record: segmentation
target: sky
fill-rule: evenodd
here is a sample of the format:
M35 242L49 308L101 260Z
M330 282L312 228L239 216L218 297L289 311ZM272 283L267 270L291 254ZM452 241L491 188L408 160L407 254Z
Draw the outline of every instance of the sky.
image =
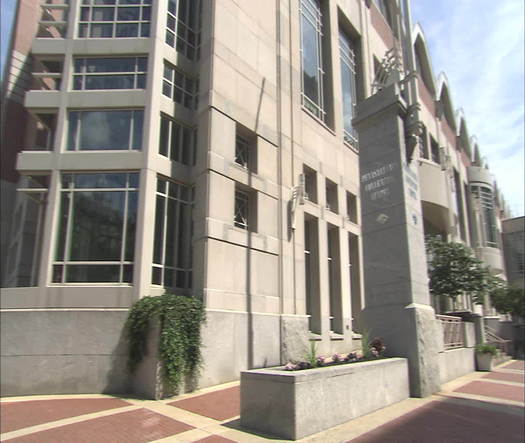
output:
M412 22L420 22L430 54L435 79L443 70L447 77L454 109L463 108L469 134L476 136L482 157L486 158L489 168L515 217L524 215L524 130L524 0L411 0Z
M10 34L13 23L14 15L16 7L16 0L0 0L0 19L1 17L0 26L0 53L1 65L0 74L3 78L3 74L5 59L7 55Z
M411 0L412 21L422 26L432 61L433 73L436 78L442 70L447 76L454 109L463 108L470 136L476 136L482 154L486 159L490 169L514 216L524 215L524 162L525 129L524 124L524 27L525 17L523 0ZM16 0L0 0L1 28L1 70L2 74L10 36Z

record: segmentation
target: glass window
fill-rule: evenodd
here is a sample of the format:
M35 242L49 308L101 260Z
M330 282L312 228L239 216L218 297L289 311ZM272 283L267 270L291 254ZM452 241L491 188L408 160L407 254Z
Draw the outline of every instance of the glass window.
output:
M494 202L492 190L488 188L480 186L472 186L472 191L473 195L479 204L483 235L484 240L481 246L498 247L497 238L497 233L496 220L494 208Z
M132 283L138 194L138 173L79 173L62 175L62 185L58 236L52 281L56 283Z
M322 48L323 30L321 7L319 0L301 0L301 41L302 63L302 96L303 106L320 119L325 120L325 114L323 95L323 85L324 77Z
M234 223L235 226L244 229L249 230L249 195L247 192L236 190L235 193Z
M175 48L178 52L184 54L189 60L196 60L199 56L201 19L201 12L202 4L200 0L169 0L166 29L166 36L165 40L167 44Z
M326 178L326 209L338 214L338 188L337 184Z
M78 90L112 89L145 89L147 62L147 57L121 57L119 58L79 58L75 59L74 64L73 89Z
M111 111L69 111L68 143L67 150L140 150L142 145L143 117L143 110L113 110Z
M40 261L42 238L42 232L46 209L46 199L49 182L49 176L21 176L17 188L17 193L12 215L12 226L8 246L5 252L7 256L5 262L5 273L3 283L3 287L24 287L37 286Z
M342 90L343 112L344 134L344 141L357 148L357 133L352 124L352 120L355 116L356 96L356 75L357 71L356 64L356 54L355 43L344 33L340 31L339 38Z
M235 152L235 162L244 168L248 168L250 155L250 144L248 140L238 134L236 137Z
M191 78L168 63L164 64L163 94L171 98L176 102L190 109L197 109L198 89L198 80Z
M304 186L304 192L303 196L304 200L310 201L317 204L317 174L315 170L303 164Z
M431 160L435 163L439 163L441 162L440 155L440 151L439 146L435 140L431 137L430 139L431 151Z
M153 257L152 278L152 284L166 287L186 290L192 288L192 249L191 245L192 233L192 190L189 186L158 177L156 199L155 231Z
M149 37L151 9L151 0L122 0L118 1L108 0L83 0L81 8L78 32L78 38L96 38Z
M194 161L194 154L196 142L196 129L188 127L164 115L161 115L161 122L159 142L159 153L175 161L188 165L192 165Z

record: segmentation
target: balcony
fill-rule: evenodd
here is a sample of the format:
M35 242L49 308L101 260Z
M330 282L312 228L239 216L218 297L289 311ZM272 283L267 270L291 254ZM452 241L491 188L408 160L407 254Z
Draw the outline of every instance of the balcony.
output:
M34 109L44 109L55 108L59 106L60 94L62 79L63 62L60 58L56 58L43 60L36 58L32 74L32 80L31 89L25 93L25 103L26 108Z
M449 201L447 179L445 171L443 171L441 165L436 163L422 160L419 164L419 174L421 190L421 200L447 209L449 208Z
M68 0L44 0L41 4L42 14L38 24L39 25L36 37L38 39L63 39L66 37L68 20L69 7Z
M449 207L451 199L448 194L449 190L446 173L442 169L441 165L427 160L420 160L419 165L419 170L420 188L423 214L423 218L439 232L446 233L450 232L452 222L450 211L453 209Z
M470 184L480 183L485 185L492 189L492 184L493 180L491 174L489 170L483 167L477 166L469 166L468 169L468 180Z

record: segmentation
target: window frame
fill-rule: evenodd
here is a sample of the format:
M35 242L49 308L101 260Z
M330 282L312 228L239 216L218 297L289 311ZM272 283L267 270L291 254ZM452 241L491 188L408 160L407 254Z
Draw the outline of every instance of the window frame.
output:
M192 61L198 60L200 56L201 33L202 7L202 2L199 0L180 0L175 2L172 0L168 0L166 24L165 43L174 48L178 52L182 54ZM183 2L185 2L185 16L181 17L180 9ZM192 12L194 15L195 27L190 26ZM176 3L175 10L171 8L172 3ZM194 43L190 43L192 34ZM192 9L196 3L196 8Z
M168 97L177 103L191 110L196 110L198 105L198 100L199 82L197 77L193 77L188 75L176 67L164 60L162 95ZM193 82L193 91L187 88L187 84L189 81ZM179 75L183 85L177 83L176 75ZM176 100L176 91L180 92L181 96L180 100ZM169 87L169 94L165 91Z
M60 178L60 206L58 211L57 232L53 261L51 267L51 285L91 285L95 286L108 285L124 285L128 286L133 284L134 275L136 236L136 225L138 216L139 180L139 171L107 171L94 173L90 172L62 172ZM73 194L83 192L125 192L122 228L120 237L121 241L119 260L71 260L73 225L78 222L73 217L74 209ZM83 282L75 281L67 281L67 276L68 267L77 265L84 266L119 266L119 281L97 282L87 281ZM105 175L112 174L125 175L125 187L75 187L75 175ZM135 223L135 230L133 234L132 253L133 260L126 260L128 233L128 217L130 202L130 195L133 191L136 195L137 205ZM63 213L62 196L66 195L69 202L67 206L67 214ZM131 278L124 281L126 268L131 270ZM61 235L62 223L65 223L63 246ZM65 188L64 184L67 176L71 176ZM136 185L132 184L132 180L136 181ZM59 251L62 245L63 250Z
M144 132L144 109L68 109L67 120L68 126L66 152L73 152L83 151L90 152L105 152L110 151L117 152L142 151ZM88 112L103 112L107 113L116 112L129 112L131 116L129 123L129 132L128 149L83 149L79 147L82 128L81 114ZM135 131L137 122L137 114L142 113L142 126L140 134L139 147L135 149L134 145L137 143ZM74 147L72 149L70 141L73 121L72 118L74 114L78 114L76 123Z
M162 176L157 176L157 183L155 195L156 200L155 209L155 224L154 233L155 239L152 258L151 269L151 285L163 287L178 291L191 291L192 287L192 273L193 269L192 256L192 217L194 194L194 188L189 185L166 178ZM174 265L166 265L166 252L168 248L168 201L176 201L175 214L174 218L176 226L173 232L174 239L173 254ZM181 224L180 216L182 205L186 205L189 212L189 224L186 231L181 230ZM157 217L159 210L158 204L159 198L163 200L161 233L157 232L159 225L159 221ZM187 267L181 266L180 259L180 248L179 240L180 235L186 244L181 247L188 246L182 253L182 262L186 261ZM179 272L183 273L184 287L177 286ZM171 270L173 286L166 283L167 281L166 276ZM156 283L156 272L158 272L160 283ZM176 197L172 193L172 186L176 188ZM187 195L187 199L183 199L183 189ZM157 256L160 251L160 260L157 260ZM160 250L157 250L157 239ZM190 234L184 237L184 233ZM181 223L186 223L183 219Z
M72 90L76 91L123 90L146 89L148 56L112 57L104 56L102 57L75 57L73 60L73 79ZM91 72L87 72L87 60L115 60L117 59L134 59L134 71L113 71ZM103 88L99 89L93 88L86 88L86 81L88 78L99 77L103 76L110 77L129 76L133 76L133 88ZM77 88L77 79L80 79L80 86L82 87ZM77 72L77 63L80 63L80 71ZM141 64L144 64L144 69L139 69ZM143 83L143 87L139 87L139 81Z
M197 136L197 127L191 127L161 112L161 118L159 130L159 142L158 153L162 156L187 166L193 166L195 163ZM175 146L173 141L174 125L178 125L177 135L178 141L177 152L173 152ZM164 144L163 127L164 122L167 122L167 138ZM186 146L185 141L185 133L188 134L189 140L189 146ZM163 145L165 145L166 153L163 153ZM184 161L186 157L187 161Z
M77 29L77 38L145 38L149 38L151 30L151 20L152 0L135 0L140 3L126 3L126 0L114 0L114 4L97 4L95 0L82 0L80 7L78 24ZM118 14L120 10L126 8L139 9L139 15L138 19L132 20L125 20L119 19ZM125 24L137 24L137 35L118 36L117 33L119 26ZM100 26L103 25L111 25L111 36L94 36L90 34L94 26ZM112 20L93 20L94 9L99 10L108 10L113 9ZM88 12L88 19L83 19L84 10ZM145 19L144 16L147 9L149 12L149 17ZM86 29L86 35L83 35L82 28Z
M234 200L234 218L233 222L235 227L248 231L252 230L250 221L251 213L250 209L251 203L251 193L245 190L242 190L236 187L235 191ZM243 207L239 207L239 203L243 203Z
M15 207L13 209L13 220L17 221L10 235L6 250L7 256L4 264L5 268L5 278L1 287L38 287L40 265L42 257L42 246L41 242L47 209L47 200L51 178L50 174L40 175L21 175L19 182L17 183ZM20 262L28 256L24 252L27 245L27 227L34 227L29 236L34 232L34 238L30 238L33 247L31 251L31 269L28 276L22 275L22 269L26 269ZM28 221L28 207L31 203L36 205L37 213L33 220ZM20 284L20 280L29 276L29 284Z
M325 99L325 81L326 73L323 64L323 16L321 8L321 4L319 0L300 0L300 48L301 70L301 103L304 109L325 123L327 119L327 113ZM317 84L318 104L305 93L304 71L305 60L304 45L304 36L305 34L303 20L307 20L313 27L316 34L316 53L317 57L316 61L317 80Z
M341 73L341 79L343 79L344 69L346 68L350 74L350 94L352 102L348 105L345 101L345 95L344 84L341 80L343 115L343 135L344 141L354 148L358 150L358 136L357 131L351 123L348 129L345 119L346 108L350 109L350 113L353 119L356 115L357 97L357 85L358 67L357 63L358 57L358 45L355 40L347 33L341 29L339 31L339 53Z

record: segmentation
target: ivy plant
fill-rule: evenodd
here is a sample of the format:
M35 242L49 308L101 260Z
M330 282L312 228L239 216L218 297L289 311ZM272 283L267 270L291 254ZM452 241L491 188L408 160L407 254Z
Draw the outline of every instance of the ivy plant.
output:
M146 352L147 340L151 322L158 318L160 329L160 336L158 353L159 359L162 364L164 380L174 392L178 392L183 378L189 376L192 383L196 379L201 363L201 326L205 319L205 311L201 301L193 297L179 296L167 293L157 297L145 297L136 302L130 310L125 327L129 345L128 364L129 371L133 372L142 360Z

